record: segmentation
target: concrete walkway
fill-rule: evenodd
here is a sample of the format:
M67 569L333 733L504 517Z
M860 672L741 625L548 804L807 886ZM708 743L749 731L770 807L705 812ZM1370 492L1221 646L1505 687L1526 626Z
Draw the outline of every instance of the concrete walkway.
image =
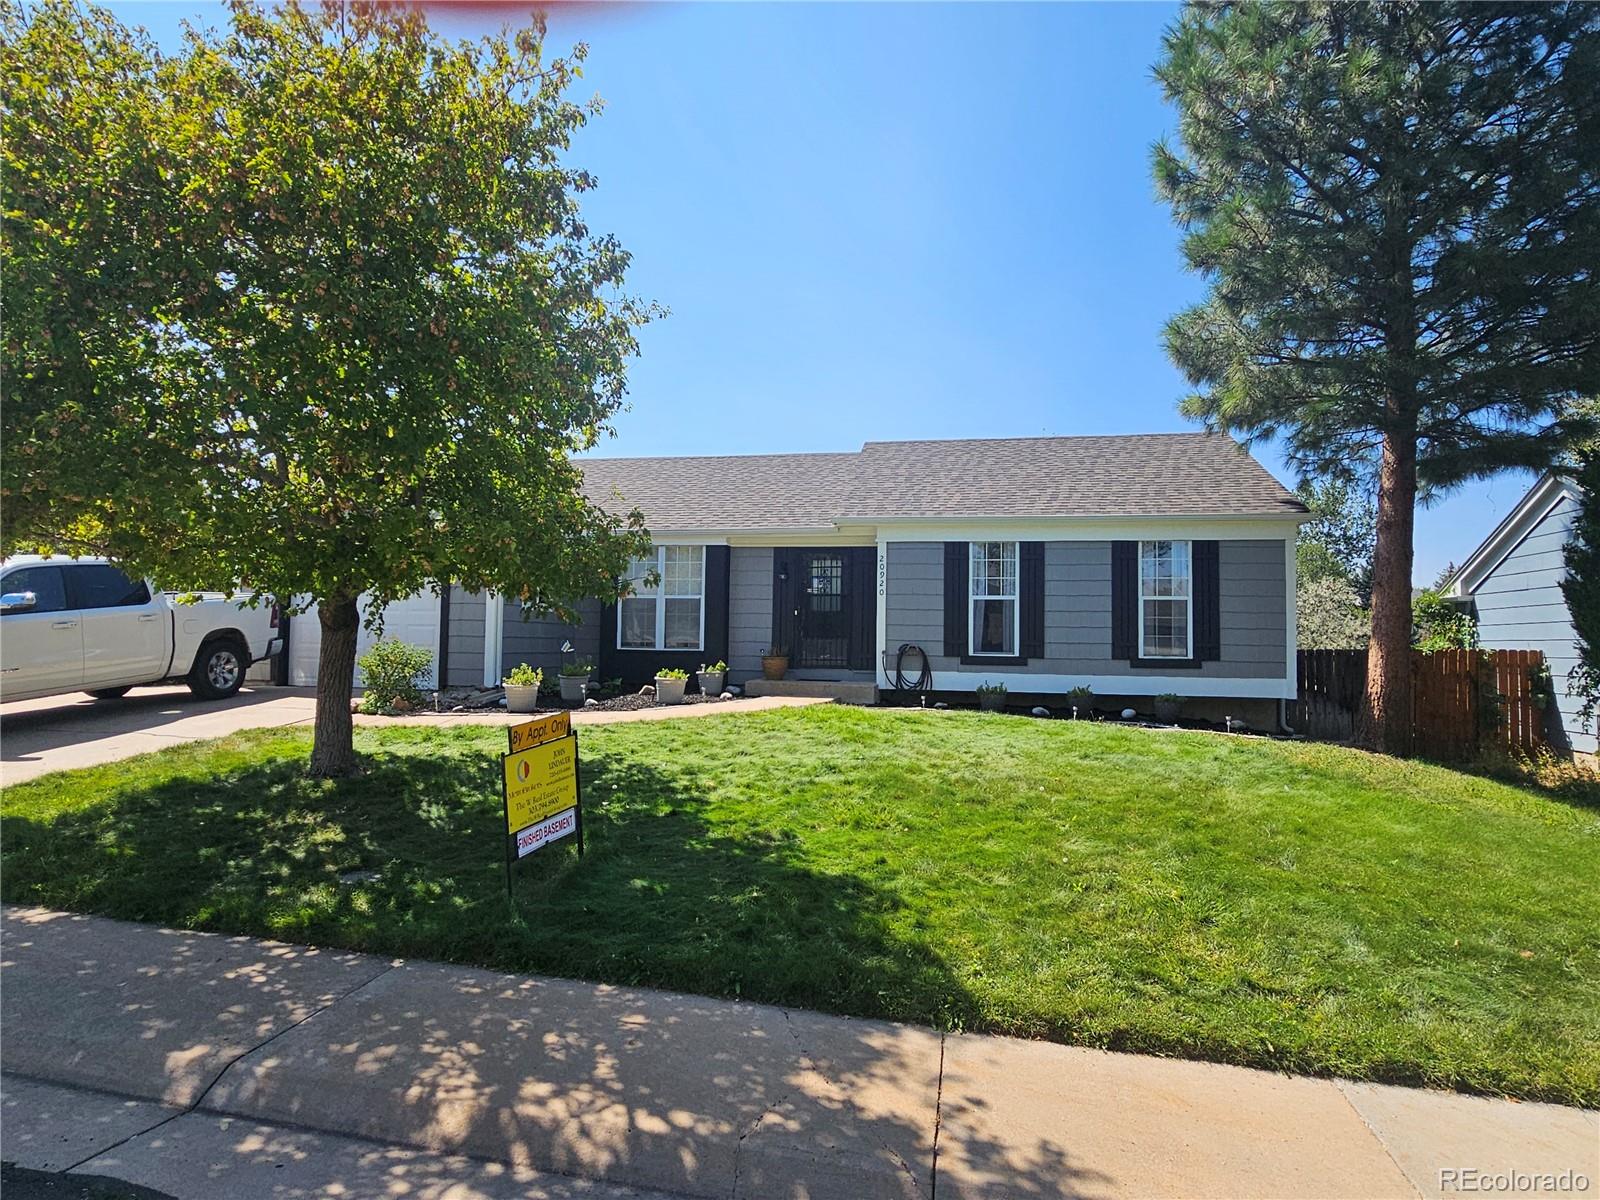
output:
M1595 1197L1600 1186L1600 1114L1572 1109L1326 1080L871 1022L658 992L519 976L7 908L0 968L5 1156L26 1165L114 1176L186 1197L401 1194L420 1196L634 1196L627 1188L701 1197L1287 1197L1429 1197L1487 1190L1454 1181L1506 1175L1517 1185L1494 1194L1559 1194L1536 1179L1573 1172L1562 1195Z
M103 764L190 741L221 737L247 728L310 725L315 715L315 691L309 688L248 687L225 701L199 701L184 687L137 688L122 699L96 702L83 693L0 705L0 785L9 785L52 771ZM810 698L747 698L720 703L670 706L627 711L576 711L574 724L584 725L700 717L826 702ZM422 714L401 718L356 715L361 725L425 724L446 727L467 724L509 724L527 717L493 710L464 713Z

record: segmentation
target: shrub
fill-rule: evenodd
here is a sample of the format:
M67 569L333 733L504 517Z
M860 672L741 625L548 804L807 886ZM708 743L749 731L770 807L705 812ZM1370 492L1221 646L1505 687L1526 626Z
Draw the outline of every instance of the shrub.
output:
M514 668L502 681L503 686L532 687L539 687L543 680L543 673L541 669L535 668L526 663L521 663Z
M393 639L381 639L356 661L366 679L360 709L365 714L420 708L425 701L419 678L430 669L433 661L432 653L425 648Z
M593 664L582 661L567 664L563 664L559 669L559 674L564 677L586 678L593 672Z
M659 669L655 672L655 677L659 679L683 680L687 680L688 676L688 670L677 668L665 668Z

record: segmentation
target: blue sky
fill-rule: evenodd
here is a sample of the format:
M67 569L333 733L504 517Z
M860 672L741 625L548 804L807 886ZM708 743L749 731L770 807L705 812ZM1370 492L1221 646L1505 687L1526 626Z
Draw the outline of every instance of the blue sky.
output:
M670 315L642 332L642 355L630 372L630 404L604 454L743 453L856 449L864 440L1170 431L1188 427L1176 410L1186 386L1161 349L1162 323L1203 289L1181 266L1175 230L1150 181L1149 146L1176 124L1150 77L1163 29L1176 10L1167 4L705 4L562 8L551 15L551 47L586 41L591 51L578 94L604 96L606 112L581 133L573 158L601 181L585 202L592 229L615 233L635 257L628 290L669 307ZM1448 561L1463 559L1527 488L1528 475L1510 474L1465 488L1418 515L1415 580L1428 583ZM112 5L171 46L184 15L222 21L215 5L181 1ZM481 6L433 10L440 29L470 35L518 18L516 9L489 16ZM1254 451L1286 484L1295 482L1270 444Z

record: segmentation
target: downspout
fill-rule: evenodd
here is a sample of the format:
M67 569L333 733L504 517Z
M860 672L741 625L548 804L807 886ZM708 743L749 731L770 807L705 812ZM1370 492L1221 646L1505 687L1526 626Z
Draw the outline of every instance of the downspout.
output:
M1288 700L1280 697L1278 707L1278 722L1279 732L1289 736L1296 736L1296 732L1287 722L1287 708Z

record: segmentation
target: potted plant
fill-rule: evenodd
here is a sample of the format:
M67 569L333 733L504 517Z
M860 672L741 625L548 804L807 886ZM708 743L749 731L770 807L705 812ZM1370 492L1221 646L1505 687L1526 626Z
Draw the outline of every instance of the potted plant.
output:
M702 665L697 674L699 685L702 693L708 696L719 696L724 689L727 667L725 662L720 660L709 665Z
M990 684L986 681L975 688L981 710L992 712L1000 711L1004 708L1007 696L1007 689L1005 683Z
M1171 723L1176 721L1181 712L1183 704L1183 697L1173 693L1163 693L1154 697L1154 713L1157 720L1166 723Z
M562 665L559 670L560 678L560 691L562 702L570 704L580 704L584 701L592 672L592 665L583 661Z
M1073 710L1076 717L1087 718L1092 716L1094 709L1094 694L1092 688L1085 685L1080 685L1069 690L1067 694L1069 705Z
M767 680L781 680L787 672L789 664L789 657L786 651L776 648L763 652L761 658L761 666L763 678Z
M688 674L687 670L675 668L664 668L657 671L654 679L656 703L661 704L679 704L683 700Z
M542 671L526 663L520 663L501 681L505 692L507 711L517 713L530 713L536 711L539 692L543 677Z

